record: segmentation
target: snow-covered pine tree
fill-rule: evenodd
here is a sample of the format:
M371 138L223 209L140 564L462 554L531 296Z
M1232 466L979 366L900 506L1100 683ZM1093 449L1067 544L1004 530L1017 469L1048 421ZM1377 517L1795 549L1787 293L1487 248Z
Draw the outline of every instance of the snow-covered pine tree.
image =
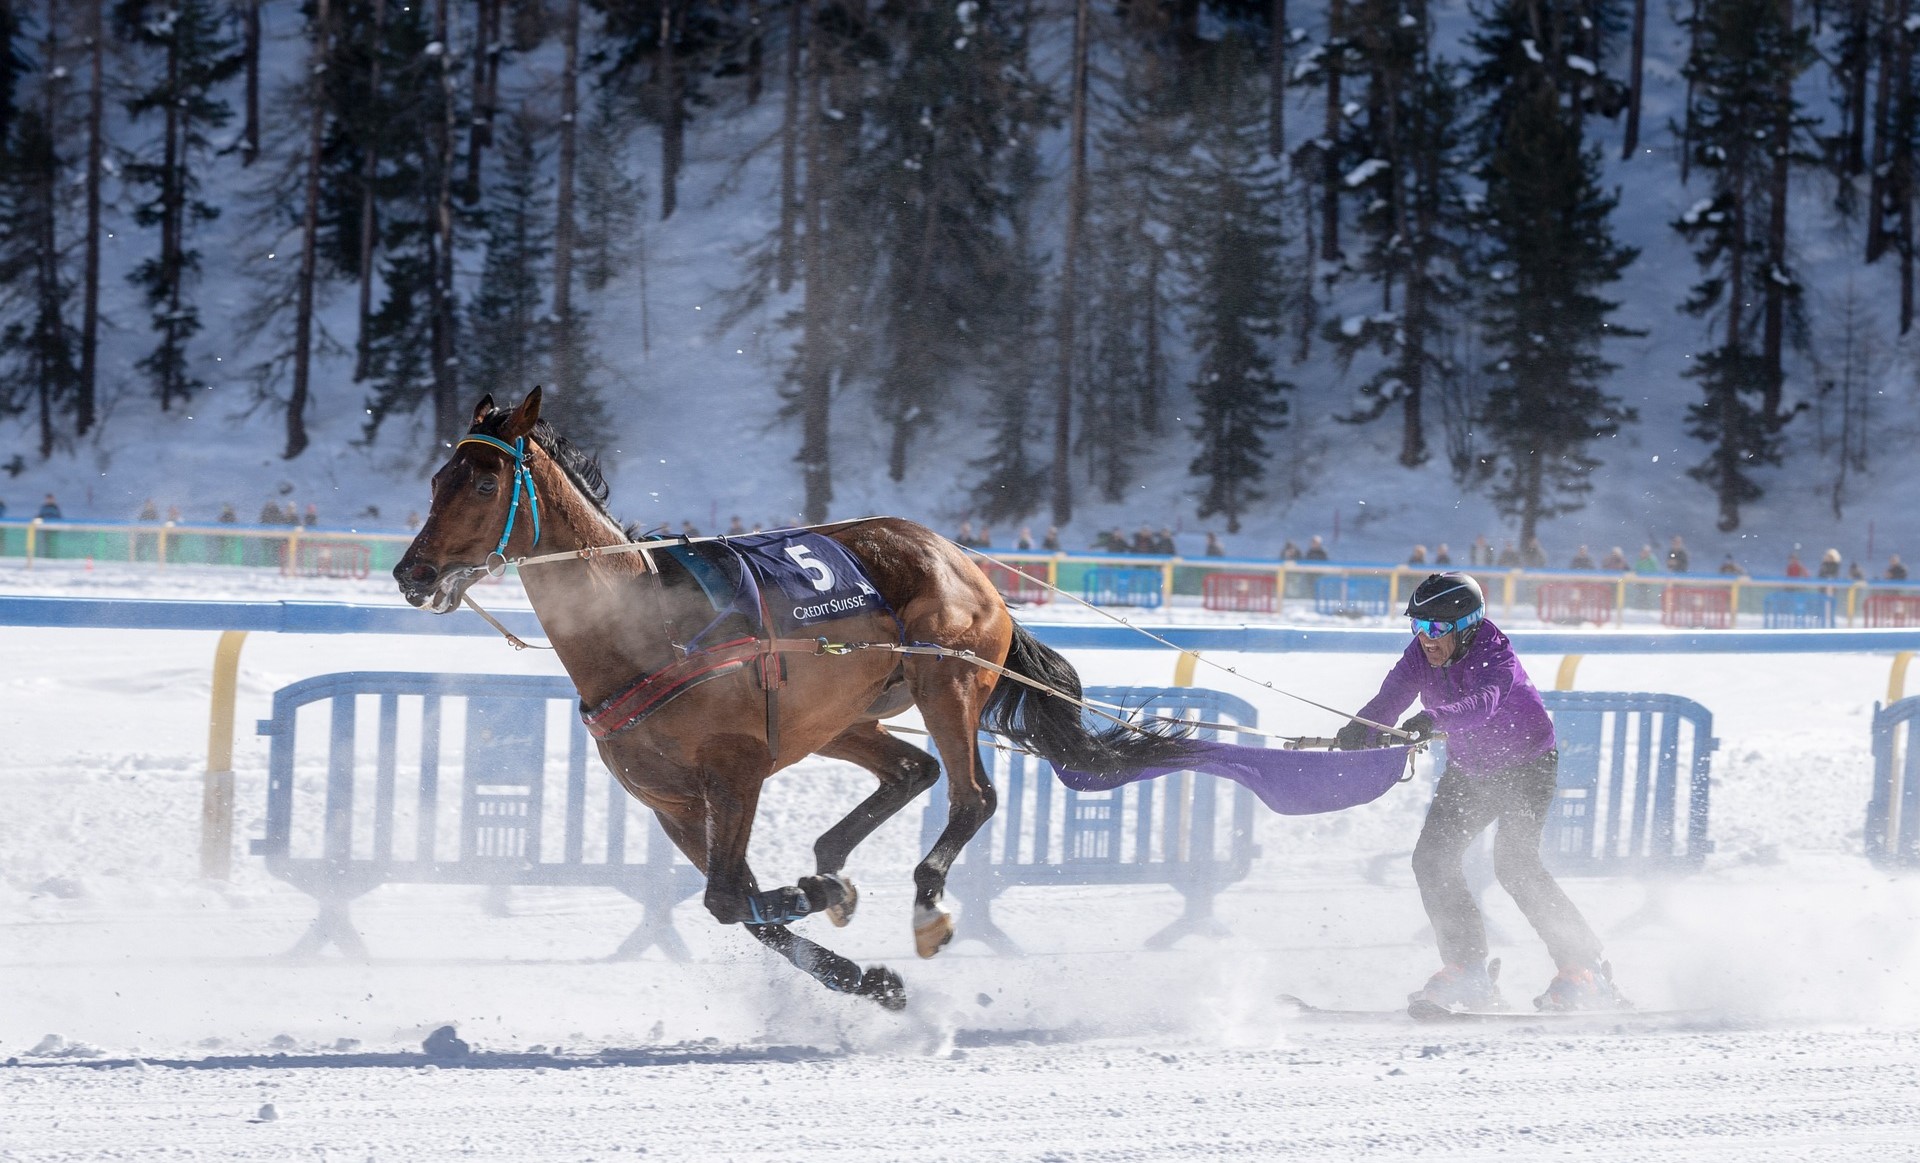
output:
M57 68L62 17L52 9L43 15L38 92L11 110L7 139L0 153L0 414L32 413L39 455L44 459L70 437L79 392L78 335L67 315L73 286L60 225L67 211L62 196L67 164L59 152L63 87ZM3 47L17 55L12 85L36 63L15 44ZM24 41L24 29L15 26L14 35Z
M1682 309L1699 318L1718 316L1720 340L1697 356L1685 374L1699 383L1704 399L1689 408L1688 433L1709 446L1709 454L1688 474L1713 490L1719 502L1719 528L1729 532L1740 527L1740 508L1763 495L1754 470L1780 461L1783 387L1782 340L1789 303L1800 290L1787 262L1785 189L1777 168L1796 154L1808 127L1790 85L1812 58L1808 37L1777 0L1703 0L1697 19L1689 22L1695 48L1684 69L1692 87L1690 150L1693 164L1709 178L1711 190L1673 224L1691 243L1704 276L1692 289Z
M1401 432L1399 463L1412 468L1429 459L1427 401L1430 383L1458 374L1450 349L1471 308L1460 293L1466 216L1460 185L1467 159L1463 144L1458 78L1450 65L1430 58L1424 3L1417 0L1369 0L1353 11L1354 40L1366 71L1365 122L1354 126L1347 156L1363 158L1344 178L1345 185L1367 198L1357 220L1366 246L1356 265L1380 285L1381 311L1329 324L1325 334L1348 362L1371 345L1385 360L1359 387L1364 404L1342 420L1369 423L1398 408Z
M1012 173L1042 116L1041 94L1027 72L1025 8L964 0L956 6L908 6L893 11L884 31L893 48L886 76L873 82L859 167L859 197L885 263L872 285L865 326L875 329L874 395L880 417L891 429L887 469L893 480L903 480L914 439L926 435L964 378L981 370L1000 337L1025 322L1016 313L1027 305L1016 291L1029 263L1011 244L1011 217L1023 195ZM1039 352L1025 347L1019 354L1036 359Z
M1038 355L1046 349L1046 314L1042 305L1042 263L1033 246L1030 224L1034 191L1039 185L1039 161L1031 135L1022 139L1009 166L1010 271L1003 292L1007 299L1006 320L999 332L987 338L988 356L982 369L990 406L988 421L994 434L988 452L970 463L981 476L972 491L974 514L989 522L1010 522L1029 516L1048 499L1049 465L1032 454L1031 445L1045 429L1034 422L1047 396L1049 364Z
M133 209L138 226L158 229L158 253L140 263L129 277L144 293L158 343L136 366L147 376L164 411L189 396L197 382L190 365L188 345L202 325L189 287L199 267L199 252L190 245L195 226L217 218L221 208L201 196L202 174L213 153L212 133L228 125L233 113L222 92L244 63L214 0L118 0L113 11L124 38L143 51L147 69L126 104L136 121L157 115L160 140L124 166L123 175L142 194Z
M1212 50L1210 65L1195 81L1198 90L1189 121L1190 148L1179 151L1177 252L1186 287L1182 300L1194 354L1197 419L1189 429L1199 448L1188 469L1200 481L1198 517L1225 516L1229 532L1238 532L1241 516L1265 494L1261 484L1270 455L1265 434L1285 424L1291 385L1275 375L1270 349L1291 310L1290 288L1299 288L1304 275L1286 249L1282 224L1283 186L1279 165L1267 153L1264 76L1254 49L1237 36L1229 36Z
M487 251L477 290L468 304L463 373L470 381L493 386L496 391L518 394L533 388L546 373L552 337L545 310L545 283L553 253L553 199L537 143L538 131L523 108L499 118L497 144L501 171L483 198Z
M1511 77L1504 124L1491 134L1491 152L1483 168L1487 189L1479 222L1486 267L1478 293L1489 383L1479 418L1499 464L1491 495L1503 513L1519 520L1522 545L1534 538L1540 521L1580 509L1592 487L1589 473L1602 462L1590 452L1594 441L1610 437L1635 414L1604 388L1614 366L1599 354L1605 338L1632 334L1606 320L1618 304L1600 297L1637 255L1613 240L1608 220L1618 198L1599 189L1599 151L1582 145L1577 121L1543 69L1532 69Z
M629 174L626 167L631 134L611 95L602 89L592 103L593 110L583 128L583 148L580 160L580 220L575 259L586 292L600 293L638 262L645 235L639 208L646 198L645 180Z

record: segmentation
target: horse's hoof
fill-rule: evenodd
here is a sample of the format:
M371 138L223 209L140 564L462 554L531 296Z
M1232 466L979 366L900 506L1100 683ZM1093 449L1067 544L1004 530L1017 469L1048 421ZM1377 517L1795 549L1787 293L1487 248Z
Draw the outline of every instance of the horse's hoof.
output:
M841 877L838 879L844 893L842 899L828 907L826 911L829 920L836 927L845 927L852 919L858 904L859 894L853 882L849 878Z
M952 940L954 932L954 923L950 914L943 912L934 912L929 919L915 925L914 932L918 955L924 959L931 958Z
M897 1013L905 1008L907 1000L903 982L898 974L884 966L873 966L866 969L855 992L859 996L870 998L887 1010Z

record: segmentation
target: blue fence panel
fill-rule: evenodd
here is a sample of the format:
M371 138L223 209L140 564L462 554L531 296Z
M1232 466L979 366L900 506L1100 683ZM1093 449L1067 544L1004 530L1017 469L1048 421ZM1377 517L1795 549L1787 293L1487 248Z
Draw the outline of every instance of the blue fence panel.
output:
M1711 757L1719 742L1713 737L1711 712L1692 700L1665 694L1550 691L1541 695L1555 722L1559 746L1559 786L1543 838L1543 857L1554 870L1571 875L1697 869L1713 847L1708 835Z
M1389 582L1383 578L1363 576L1323 575L1315 579L1315 610L1317 614L1337 616L1385 616L1389 611L1390 593Z
M1164 578L1161 570L1149 568L1126 568L1096 567L1087 570L1083 580L1083 598L1096 606L1123 606L1157 608L1164 602Z
M1879 867L1920 867L1920 751L1914 725L1920 718L1920 697L1907 697L1883 707L1876 702L1871 730L1874 776L1865 829L1866 854Z
M577 715L577 692L566 677L354 672L319 676L278 690L270 719L260 720L257 732L270 738L266 834L251 845L272 874L316 898L321 914L292 952L309 956L332 942L351 954L366 953L348 914L349 902L384 883L605 886L642 903L644 919L615 955L635 956L655 944L676 960L688 955L670 920L674 905L700 891L705 879L677 853L653 817L596 763L589 778L590 743ZM301 709L326 707L324 786L300 781ZM442 724L449 713L464 713L461 750L449 756ZM566 723L561 754L549 747L549 723ZM361 715L363 698L376 712ZM632 813L644 817L633 832Z
M991 902L1006 888L1025 885L1166 884L1180 892L1186 901L1181 917L1149 938L1148 947L1162 948L1190 933L1221 935L1225 930L1212 915L1212 900L1223 888L1245 877L1258 850L1253 841L1254 795L1236 784L1184 771L1102 792L1078 792L1061 785L1046 762L1035 756L997 749L998 737L981 733L981 761L998 789L998 811L970 843L952 869L948 889L964 908L960 937L981 939L998 951L1016 953L1019 946L992 921ZM1247 701L1221 692L1193 688L1095 687L1085 691L1088 700L1127 707L1147 717L1160 715L1253 728L1258 714ZM945 793L930 796L922 821L923 847L930 847L947 820ZM1261 746L1260 737L1201 727L1195 736Z
M1767 629L1832 629L1834 625L1834 599L1828 594L1809 591L1781 591L1767 594L1763 606L1763 626Z

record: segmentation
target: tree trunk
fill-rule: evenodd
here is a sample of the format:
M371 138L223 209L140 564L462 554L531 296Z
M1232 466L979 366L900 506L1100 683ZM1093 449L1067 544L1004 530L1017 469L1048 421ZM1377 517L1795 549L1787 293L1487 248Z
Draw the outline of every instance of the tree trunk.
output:
M375 194L379 163L378 135L370 134L366 143L363 163L358 256L358 323L354 380L358 382L365 379L369 371L370 350L369 346L377 223ZM369 77L369 101L376 111L384 104L382 63L384 58L385 0L374 0Z
M463 199L470 204L477 202L480 193L483 150L492 141L493 95L488 85L489 65L492 55L492 41L493 26L497 21L500 0L476 0L473 77L473 105L470 117L466 181L463 187Z
M1845 105L1844 144L1842 165L1845 176L1856 176L1865 168L1865 138L1867 83L1872 44L1870 37L1871 0L1848 0L1848 47Z
M684 152L684 107L681 76L675 56L674 39L677 27L675 16L676 0L664 0L661 6L657 74L659 92L661 127L661 220L670 219L677 206L677 183Z
M1051 469L1051 516L1055 525L1065 525L1071 520L1073 505L1071 470L1071 430L1074 390L1075 324L1078 305L1077 260L1086 202L1087 77L1090 33L1090 0L1077 0L1072 53L1070 151L1067 215L1063 249L1058 326L1058 371L1055 406L1054 460Z
M435 124L434 143L437 173L432 219L435 229L429 252L433 270L430 282L430 336L435 422L435 432L445 439L459 435L465 419L459 406L455 350L456 306L454 280L453 149L456 121L456 104L449 36L449 0L437 0L435 15L435 37L443 47L437 61L441 70L442 112Z
M86 230L83 275L83 305L79 381L76 398L76 434L85 435L95 423L99 305L102 256L102 182L104 171L104 53L105 35L104 0L89 0L88 40L91 67L87 122L87 165L84 183Z
M161 192L161 236L160 267L168 316L161 329L163 345L170 357L178 354L177 320L179 316L184 192L181 170L184 163L181 141L181 104L177 99L168 101L163 130L163 154ZM169 42L167 56L167 92L177 96L180 87L179 46L177 36ZM161 371L160 393L162 411L168 411L178 378L171 359Z
M1694 81L1689 77L1685 88L1682 129L1680 143L1680 180L1683 186L1689 181L1691 157L1690 151L1694 118ZM1698 52L1698 24L1701 18L1701 0L1692 0L1690 21L1688 27L1689 38L1687 59L1690 64L1696 59Z
M762 8L760 0L748 0L748 22L749 26L746 65L746 100L749 105L757 104L763 90L763 76L764 54L762 31Z
M291 396L288 401L286 419L287 442L283 456L289 460L301 454L309 443L304 418L309 401L313 314L317 259L320 176L326 119L326 98L323 67L330 55L330 0L316 0L312 60L308 73L310 106L307 165L302 225L302 246L298 281Z
M1643 89L1643 71L1646 30L1646 0L1634 0L1630 37L1629 88L1621 160L1631 160L1638 147Z
M1340 194L1341 176L1337 150L1342 118L1342 74L1344 66L1345 0L1330 0L1328 11L1328 36L1326 56L1326 103L1323 142L1323 178L1321 244L1321 260L1329 265L1340 261Z
M553 310L557 329L554 362L555 386L563 393L572 393L578 388L579 368L575 322L571 306L571 285L575 239L574 215L578 96L580 0L567 0L563 27L564 53L557 172Z
M1772 429L1782 423L1781 407L1784 378L1785 299L1788 289L1781 281L1786 272L1790 154L1793 126L1792 107L1792 78L1783 70L1773 86L1777 112L1772 134L1773 144L1769 180L1769 213L1767 239L1769 269L1764 280L1763 365L1764 384L1762 414L1763 422ZM1778 0L1782 34L1790 33L1792 26L1792 0Z
M1880 52L1875 96L1873 162L1869 170L1869 188L1865 261L1876 262L1886 245L1885 219L1889 208L1889 181L1893 139L1896 135L1892 119L1893 77L1897 67L1901 37L1889 31L1901 27L1906 6L1905 0L1885 0L1882 34L1878 39Z
M244 116L241 155L243 165L250 166L257 157L260 149L260 99L261 0L246 0L242 13L244 73Z
M47 168L33 174L36 246L36 300L35 321L37 346L40 455L45 460L53 451L56 433L54 415L59 403L55 390L62 386L55 374L61 370L49 365L50 358L64 358L59 334L64 328L60 299L60 252L58 244L58 166L53 144L59 141L57 86L50 76L42 86L44 124L49 146L45 161ZM44 59L48 73L58 58L57 14L49 8L44 41Z
M1914 316L1913 229L1914 171L1912 138L1916 117L1912 75L1914 51L1914 34L1906 29L1910 7L1908 0L1899 0L1900 30L1896 60L1896 120L1899 130L1892 143L1892 194L1898 206L1895 245L1900 259L1900 333L1905 336L1911 328Z
M829 178L820 119L826 79L812 25L811 0L793 0L805 9L802 15L808 27L806 115L804 128L806 163L804 199L804 236L803 355L798 406L802 421L802 443L798 458L802 468L804 491L804 520L811 525L827 521L832 497L830 422L832 365L828 348L832 341L831 290L826 269L825 202Z
M1277 159L1283 155L1285 146L1284 118L1286 83L1286 49L1287 23L1286 0L1272 0L1269 69L1270 100L1268 154Z
M801 90L801 48L806 31L803 24L803 15L806 10L805 0L788 0L788 39L786 51L786 81L781 144L780 212L777 261L777 287L783 293L790 289L795 273L795 238L798 210L797 182L800 110L804 102Z

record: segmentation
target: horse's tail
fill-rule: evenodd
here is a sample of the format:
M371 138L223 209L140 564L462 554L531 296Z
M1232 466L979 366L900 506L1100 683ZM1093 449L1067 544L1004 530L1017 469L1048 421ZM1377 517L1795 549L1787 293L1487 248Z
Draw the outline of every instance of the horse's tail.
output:
M1085 726L1079 704L1083 689L1078 673L1062 655L1038 641L1016 622L1005 669L1049 688L1044 691L1004 676L992 693L981 715L981 726L1064 769L1102 775L1132 772L1148 767L1176 765L1191 754L1190 728L1175 724L1156 724L1133 727L1114 724L1094 732Z

